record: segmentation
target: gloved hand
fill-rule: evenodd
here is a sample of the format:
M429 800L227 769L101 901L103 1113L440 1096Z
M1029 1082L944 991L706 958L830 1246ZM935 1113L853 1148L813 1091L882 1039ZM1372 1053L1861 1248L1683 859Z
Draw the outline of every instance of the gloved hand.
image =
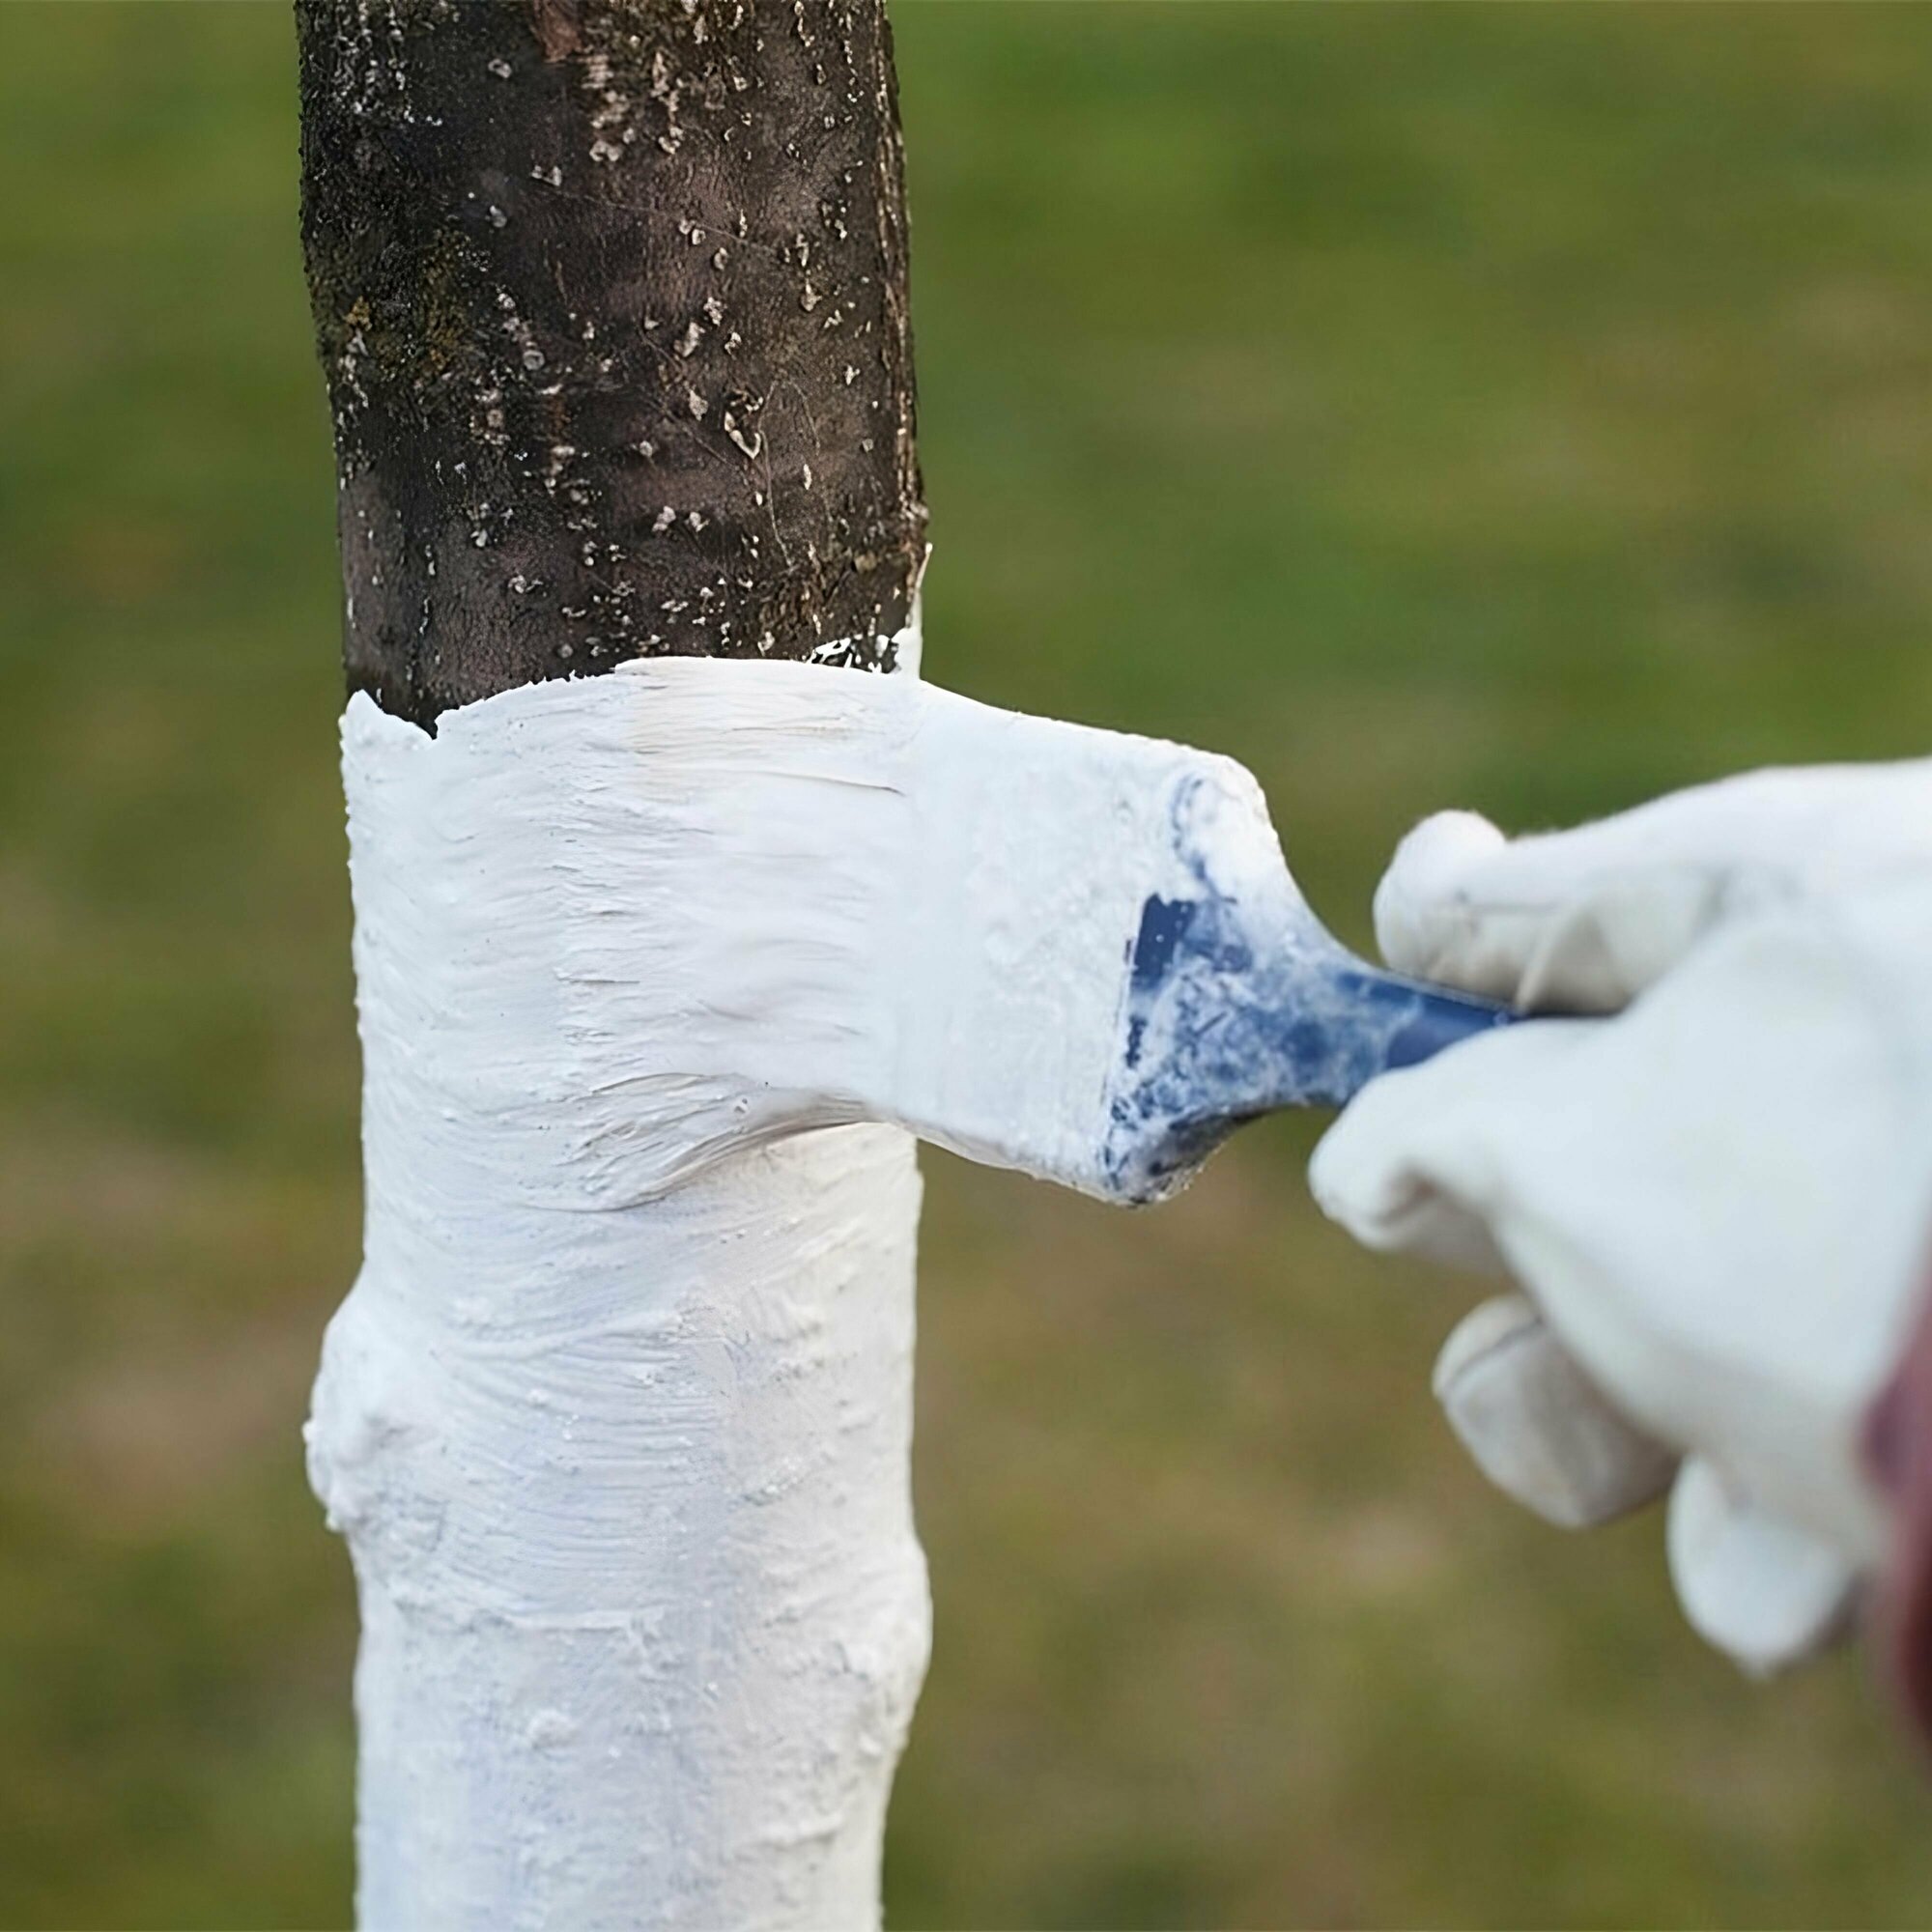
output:
M1771 1669L1815 1647L1841 1626L1857 1581L1883 1553L1884 1515L1860 1461L1860 1427L1914 1316L1932 1245L1932 763L1761 773L1679 794L1580 830L1510 841L1473 814L1441 814L1406 839L1376 897L1378 938L1396 969L1546 1009L1617 1016L1508 1027L1371 1085L1317 1149L1310 1177L1322 1207L1366 1242L1504 1272L1527 1292L1483 1305L1453 1333L1438 1361L1435 1385L1458 1433L1492 1480L1553 1521L1593 1524L1672 1488L1667 1543L1676 1588L1693 1626L1750 1668Z

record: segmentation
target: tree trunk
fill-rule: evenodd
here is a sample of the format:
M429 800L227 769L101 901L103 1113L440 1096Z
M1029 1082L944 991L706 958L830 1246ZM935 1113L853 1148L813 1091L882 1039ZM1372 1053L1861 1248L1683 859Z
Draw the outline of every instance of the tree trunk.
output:
M890 36L882 0L548 0L472 6L456 0L299 0L304 250L336 435L349 679L393 713L431 726L437 712L527 681L593 672L640 654L811 657L883 668L909 613L924 550L914 440L903 186Z
M925 1653L924 1583L908 1504L912 1250L919 1189L906 1136L875 1125L810 1133L730 1160L662 1199L626 1198L587 1178L569 1088L600 1015L543 1018L558 976L546 932L475 874L553 806L526 764L495 794L436 777L432 744L355 700L345 727L364 1064L365 1263L330 1330L308 1439L316 1488L352 1545L359 1591L358 1916L377 1926L863 1925L876 1920L883 1806ZM412 726L516 687L659 654L785 657L894 669L924 555L915 451L900 155L884 0L298 0L305 257L335 426L349 686ZM516 970L534 1021L506 1047L478 976Z

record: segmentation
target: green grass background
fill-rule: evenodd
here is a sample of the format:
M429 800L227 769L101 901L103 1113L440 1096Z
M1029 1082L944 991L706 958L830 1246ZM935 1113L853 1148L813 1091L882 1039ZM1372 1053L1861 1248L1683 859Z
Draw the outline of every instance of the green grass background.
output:
M900 4L925 468L938 548L928 583L930 672L982 696L1200 741L1255 766L1316 901L1356 937L1380 857L1424 810L1469 802L1515 825L1567 820L1744 763L1923 752L1932 728L1932 14L1927 10ZM298 266L292 29L278 5L10 5L0 17L0 1918L9 1923L327 1924L349 1912L351 1584L302 1483L297 1431L321 1325L352 1275L357 1240L356 1078L333 724L338 698L330 462ZM1574 1540L1522 1520L1463 1466L1426 1395L1428 1363L1466 1287L1358 1256L1310 1209L1299 1175L1312 1124L1253 1129L1181 1203L1132 1219L933 1156L923 1286L917 1491L937 1600L936 1656L893 1811L887 1894L897 1925L1874 1923L1932 1918L1932 1799L1856 1657L1764 1689L1700 1649L1669 1604L1654 1520Z

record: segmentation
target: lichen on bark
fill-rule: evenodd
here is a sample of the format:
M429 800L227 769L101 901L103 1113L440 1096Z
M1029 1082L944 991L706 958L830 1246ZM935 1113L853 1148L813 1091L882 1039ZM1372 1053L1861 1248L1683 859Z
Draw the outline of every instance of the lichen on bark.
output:
M640 654L780 655L882 667L908 613L924 552L906 291L906 227L891 40L881 0L298 0L302 112L302 241L336 438L348 681L415 722L519 682L599 671Z

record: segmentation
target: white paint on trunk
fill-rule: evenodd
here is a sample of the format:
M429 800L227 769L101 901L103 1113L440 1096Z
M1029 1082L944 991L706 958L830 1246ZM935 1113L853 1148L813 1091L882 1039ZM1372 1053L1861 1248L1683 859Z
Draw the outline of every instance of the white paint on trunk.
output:
M707 985L668 980L653 928L731 914L732 891L689 905L685 842L710 823L719 867L754 832L808 740L764 723L759 783L721 716L646 744L611 741L602 680L529 689L447 717L436 741L356 700L344 723L364 1083L365 1266L329 1330L308 1435L312 1481L355 1556L364 1625L357 1671L359 1916L369 1927L859 1927L876 1922L884 1807L926 1654L929 1605L908 1498L916 1175L911 1137L892 1125L857 1124L733 1150L667 1192L680 1124L638 1102L656 1075L653 1041L705 1011ZM778 842L791 862L838 866L803 824ZM631 724L652 719L640 679Z

